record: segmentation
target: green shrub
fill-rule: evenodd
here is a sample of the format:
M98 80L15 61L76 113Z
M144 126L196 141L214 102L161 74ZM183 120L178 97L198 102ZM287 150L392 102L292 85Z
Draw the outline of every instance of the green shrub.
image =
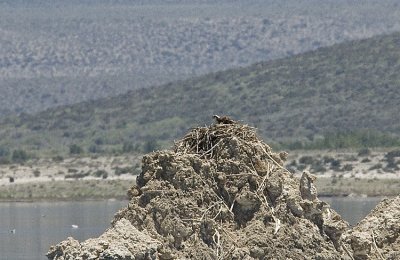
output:
M95 139L95 144L98 145L103 145L104 143L104 139L100 137Z
M394 150L389 152L384 156L387 158L391 158L400 157L400 150Z
M362 163L367 163L372 161L367 157L367 158L362 159L361 162Z
M65 178L66 179L73 178L71 179L76 179L83 178L90 175L90 172L80 172L78 173L74 173L65 175L64 179Z
M81 154L83 153L83 149L78 145L74 144L71 144L69 147L69 153L71 154L78 155L76 154Z
M376 164L369 168L369 170L373 170L380 169L384 166L380 163Z
M302 164L298 164L300 165L297 165L297 169L300 171L302 171L306 169L306 165Z
M333 157L325 155L323 158L324 163L328 164L329 163L333 163L331 162L335 160Z
M14 150L12 154L11 160L13 161L11 162L17 163L21 163L25 162L29 158L27 153L23 150Z
M52 157L52 160L55 162L61 162L65 159L61 156L59 155Z
M7 157L0 157L0 164L10 164L11 162L9 158Z
M36 177L39 177L41 173L40 170L37 169L33 171L33 175Z
M144 143L143 150L144 153L149 153L154 151L157 150L158 146L158 145L157 141L152 139L153 140L149 140Z
M97 145L95 144L92 144L88 149L89 153L100 153L104 151Z
M125 153L129 153L134 151L134 148L132 143L128 142L124 142L122 146L122 152Z
M389 152L385 155L385 156L387 163L387 164L386 168L391 169L397 170L399 169L398 164L399 162L395 159L398 157L400 157L400 150L394 150Z
M314 160L312 156L301 156L303 157L299 158L299 163L304 164L310 165L313 164Z
M103 177L101 178L106 179L108 176L108 172L104 170L97 170L94 172L93 173L94 176L100 178L98 177Z
M322 173L326 172L326 168L320 163L315 163L311 166L310 170L311 172L318 173Z
M353 166L350 164L345 164L342 169L344 171L352 171L353 170Z
M4 147L0 147L0 157L8 157L10 154L10 152L8 148Z
M135 171L135 167L131 166L126 166L128 167L116 167L114 168L115 172L115 175L120 176L118 175L129 173L133 173Z
M341 165L341 164L340 160L335 159L333 160L332 160L330 164L331 164L330 168L333 170L339 170Z
M367 156L371 154L371 150L367 148L363 148L359 150L358 155L359 156Z

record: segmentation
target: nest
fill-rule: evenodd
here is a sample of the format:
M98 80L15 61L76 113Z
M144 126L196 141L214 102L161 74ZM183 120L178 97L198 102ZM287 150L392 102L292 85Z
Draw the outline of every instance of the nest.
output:
M194 128L179 141L175 142L174 149L175 152L181 154L196 154L201 157L208 158L214 158L213 150L224 140L235 138L246 143L256 143L260 142L260 140L256 133L256 129L247 125L235 122L231 124L214 124L209 127L200 127Z

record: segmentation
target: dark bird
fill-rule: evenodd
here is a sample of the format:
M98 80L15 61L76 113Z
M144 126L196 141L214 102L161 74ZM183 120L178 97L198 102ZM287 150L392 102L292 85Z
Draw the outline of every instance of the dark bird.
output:
M217 115L214 115L213 117L217 122L219 124L232 124L236 123L235 121L230 118L226 116L221 116L221 117Z

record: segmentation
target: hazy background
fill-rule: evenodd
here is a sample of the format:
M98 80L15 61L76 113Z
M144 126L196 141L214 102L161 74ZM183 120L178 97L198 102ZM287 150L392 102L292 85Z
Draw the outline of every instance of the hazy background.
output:
M400 30L400 8L397 1L353 1L281 0L195 1L48 1L30 0L26 1L0 1L0 116L22 112L32 113L52 107L121 94L133 89L151 86L229 68L245 66L258 62L285 57L352 39L359 39Z

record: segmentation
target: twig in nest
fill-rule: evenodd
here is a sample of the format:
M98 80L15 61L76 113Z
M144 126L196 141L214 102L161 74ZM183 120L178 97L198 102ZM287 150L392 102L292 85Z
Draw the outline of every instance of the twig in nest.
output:
M227 253L223 255L223 259L230 259L231 257L228 258L228 256L232 254L232 251L233 253L236 247L233 245L232 245Z
M234 198L231 205L230 210L232 212L233 212L233 208L237 197L239 193L237 193Z
M220 139L217 143L208 150L201 155L200 158L207 155L209 152L213 152L211 151L224 139ZM212 155L211 156L212 158Z
M212 236L214 244L216 245L216 251L217 259L224 259L222 258L223 254L223 248L221 244L221 238L220 234L216 228L215 231L215 232L213 236Z
M272 158L272 157L265 149L260 141L259 140L258 144L262 149L265 154L269 157L269 159L273 161L275 165L282 169L283 170L289 173L290 173L287 169L282 166Z
M224 175L228 178L229 177L233 178L243 176L258 176L255 172L252 172L248 173L244 173L232 174Z
M197 140L196 152L198 155L199 151L199 137L197 129L196 131L196 142Z
M381 253L376 243L375 237L374 235L374 231L372 231L372 234L373 244L380 258L383 260L385 259Z
M234 214L230 209L223 199L210 187L212 192L213 192L216 197L220 200L220 203L221 201L233 216L234 216ZM209 186L211 186L207 184L201 176L202 175L199 175L200 179L203 183L204 185ZM216 185L215 181L214 184Z
M342 246L342 247L347 254L351 259L352 260L354 260L353 256L351 254L347 248L343 243Z
M259 191L263 192L265 188L266 184L265 182L268 177L268 175L264 176L264 177L260 185L259 184L259 188L256 190Z
M271 214L275 224L274 234L276 234L279 230L281 226L281 222L280 219L275 216L275 211L273 207L269 205L268 201L264 194L262 192L262 196L265 202L265 206L271 210ZM258 189L256 193L255 193L258 199L262 202L264 202L258 193L259 192Z
M258 174L257 169L256 171L255 167L253 163L252 156L250 156L247 154L248 158L249 156L250 161L251 164L254 171Z
M204 211L200 219L201 220L203 220L205 217L207 213L208 212L214 207L222 203L220 202L222 201L219 201L215 202L205 210Z
M277 233L279 230L281 226L281 222L278 218L273 215L272 216L275 222L275 225L274 234L278 234Z
M212 219L215 220L222 211L222 207L224 206L221 205L218 212L217 213Z
M236 247L239 247L238 241L232 238L232 236L228 230L222 228L221 230L222 230L233 243Z

